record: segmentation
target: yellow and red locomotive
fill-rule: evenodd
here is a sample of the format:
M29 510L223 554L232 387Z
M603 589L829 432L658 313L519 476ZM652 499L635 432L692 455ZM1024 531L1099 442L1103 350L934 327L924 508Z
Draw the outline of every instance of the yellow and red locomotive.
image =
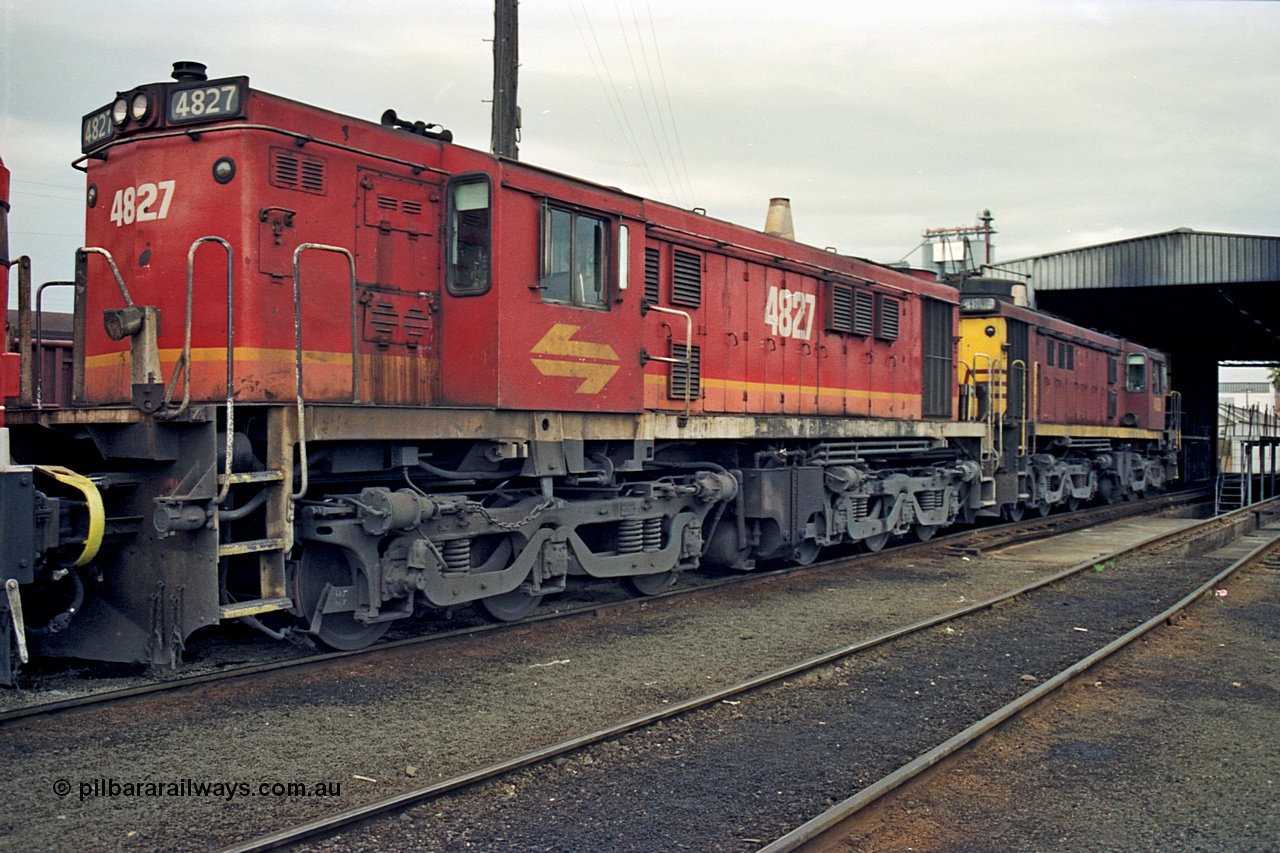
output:
M1111 502L1161 490L1177 475L1176 455L1180 444L1180 397L1169 388L1168 358L1158 351L1021 306L1013 295L1019 288L1011 283L971 280L962 284L959 362L961 417L988 423L984 458L997 461L994 483L1003 515L1016 521L1028 507L1046 514L1061 504L1072 510L1095 497Z
M0 573L8 582L0 677L8 681L27 653L174 664L194 630L238 618L274 634L303 630L333 648L362 647L417 610L476 603L493 619L520 619L574 575L623 578L644 595L667 589L679 573L709 563L748 570L761 560L813 561L822 547L855 542L877 550L895 533L925 537L957 521L1157 487L1176 470L1164 422L1126 423L1130 401L1083 433L1072 418L1050 417L1058 391L1024 329L1044 329L1047 339L1095 338L997 298L979 308L949 284L808 246L455 144L445 129L386 114L374 124L254 90L244 76L209 80L198 63L176 63L172 81L136 87L83 119L87 243L77 259L72 399L62 406L31 398L29 380L7 409L8 448L0 457L0 500L28 534L0 543ZM1038 479L1046 456L1068 465L1069 494ZM1135 394L1155 414L1167 390L1153 375ZM1159 357L1110 338L1097 345L1129 368L1129 352ZM19 339L26 378L37 341ZM998 334L969 333L973 321L998 325Z

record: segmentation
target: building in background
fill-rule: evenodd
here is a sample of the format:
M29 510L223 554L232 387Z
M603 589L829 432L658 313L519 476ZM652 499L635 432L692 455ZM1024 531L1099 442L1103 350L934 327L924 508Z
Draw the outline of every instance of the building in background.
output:
M1269 381L1221 381L1219 385L1219 427L1217 447L1219 477L1218 498L1221 509L1228 509L1277 495L1279 486L1278 479L1277 454L1280 443L1280 391Z

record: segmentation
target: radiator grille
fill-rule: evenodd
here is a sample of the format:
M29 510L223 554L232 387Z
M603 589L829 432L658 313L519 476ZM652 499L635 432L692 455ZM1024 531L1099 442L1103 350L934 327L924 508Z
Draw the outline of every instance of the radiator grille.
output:
M832 301L828 329L863 336L871 336L875 330L876 304L874 295L870 291L852 287L835 285L832 289Z
M645 257L644 301L653 304L658 304L660 296L660 251L656 248L646 248Z
M684 361L689 349L687 345L672 343L671 358L680 359L680 363L672 363L669 384L669 397L684 400L688 388L688 396L694 400L700 397L700 346L692 346L691 362L687 367Z
M701 303L701 257L693 253L675 250L673 270L672 303L694 307L699 307Z
M847 287L835 286L832 290L831 316L828 326L829 330L847 332L852 330L853 312L853 290Z
M854 294L853 323L851 330L854 334L865 336L872 335L874 328L874 295L866 290L855 290Z
M877 322L876 337L883 340L893 341L899 338L899 300L882 294L876 294L877 307L876 316Z
M317 194L325 194L327 172L325 159L301 155L291 150L273 149L271 156L271 184L277 187Z

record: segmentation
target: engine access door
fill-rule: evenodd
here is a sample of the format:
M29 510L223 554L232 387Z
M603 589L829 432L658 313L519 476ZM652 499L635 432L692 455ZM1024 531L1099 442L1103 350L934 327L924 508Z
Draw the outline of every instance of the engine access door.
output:
M356 253L361 390L366 401L382 404L428 405L439 396L438 327L442 188L437 182L406 179L366 169L360 171L357 206Z

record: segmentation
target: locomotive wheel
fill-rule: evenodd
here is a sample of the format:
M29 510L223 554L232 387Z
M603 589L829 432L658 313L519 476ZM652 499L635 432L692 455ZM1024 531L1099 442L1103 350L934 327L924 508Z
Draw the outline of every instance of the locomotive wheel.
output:
M887 531L861 540L861 542L869 552L879 552L886 546L892 534Z
M860 540L861 544L870 552L879 552L887 545L891 537L891 531L885 531ZM867 516L873 518L883 518L885 511L885 500L876 498Z
M299 606L307 619L313 619L325 589L331 586L337 588L353 586L363 582L363 573L352 564L348 553L345 549L317 543L308 543L303 551L297 580ZM357 620L353 612L338 612L323 615L319 620L319 628L313 634L322 644L332 649L343 651L364 648L382 637L390 627L390 622L366 624Z
M512 622L521 620L532 614L542 599L542 595L528 595L518 588L509 592L480 599L475 602L476 609L483 618L495 622Z
M1104 503L1108 505L1114 505L1119 499L1118 490L1115 481L1109 477L1104 477L1099 482L1099 495Z
M1053 506L1045 501L1036 505L1036 509L1041 517L1047 517L1053 511Z
M792 558L795 563L802 566L810 565L817 559L822 547L815 539L805 539L795 548ZM820 513L813 513L809 518L805 528L812 524L816 535L825 534L826 526L825 517Z
M625 583L632 591L641 596L650 596L657 595L668 590L673 587L679 575L679 572L671 571L662 573L643 575L629 576L625 579Z
M1081 504L1081 500L1079 498L1071 497L1067 499L1067 510L1070 512L1074 512L1078 510Z
M1024 516L1026 507L1022 503L1016 504L1006 504L1002 509L1002 513L1007 521L1015 523L1020 522Z
M914 527L914 532L917 539L921 542L926 542L932 539L939 528L939 525L928 525L917 523Z

